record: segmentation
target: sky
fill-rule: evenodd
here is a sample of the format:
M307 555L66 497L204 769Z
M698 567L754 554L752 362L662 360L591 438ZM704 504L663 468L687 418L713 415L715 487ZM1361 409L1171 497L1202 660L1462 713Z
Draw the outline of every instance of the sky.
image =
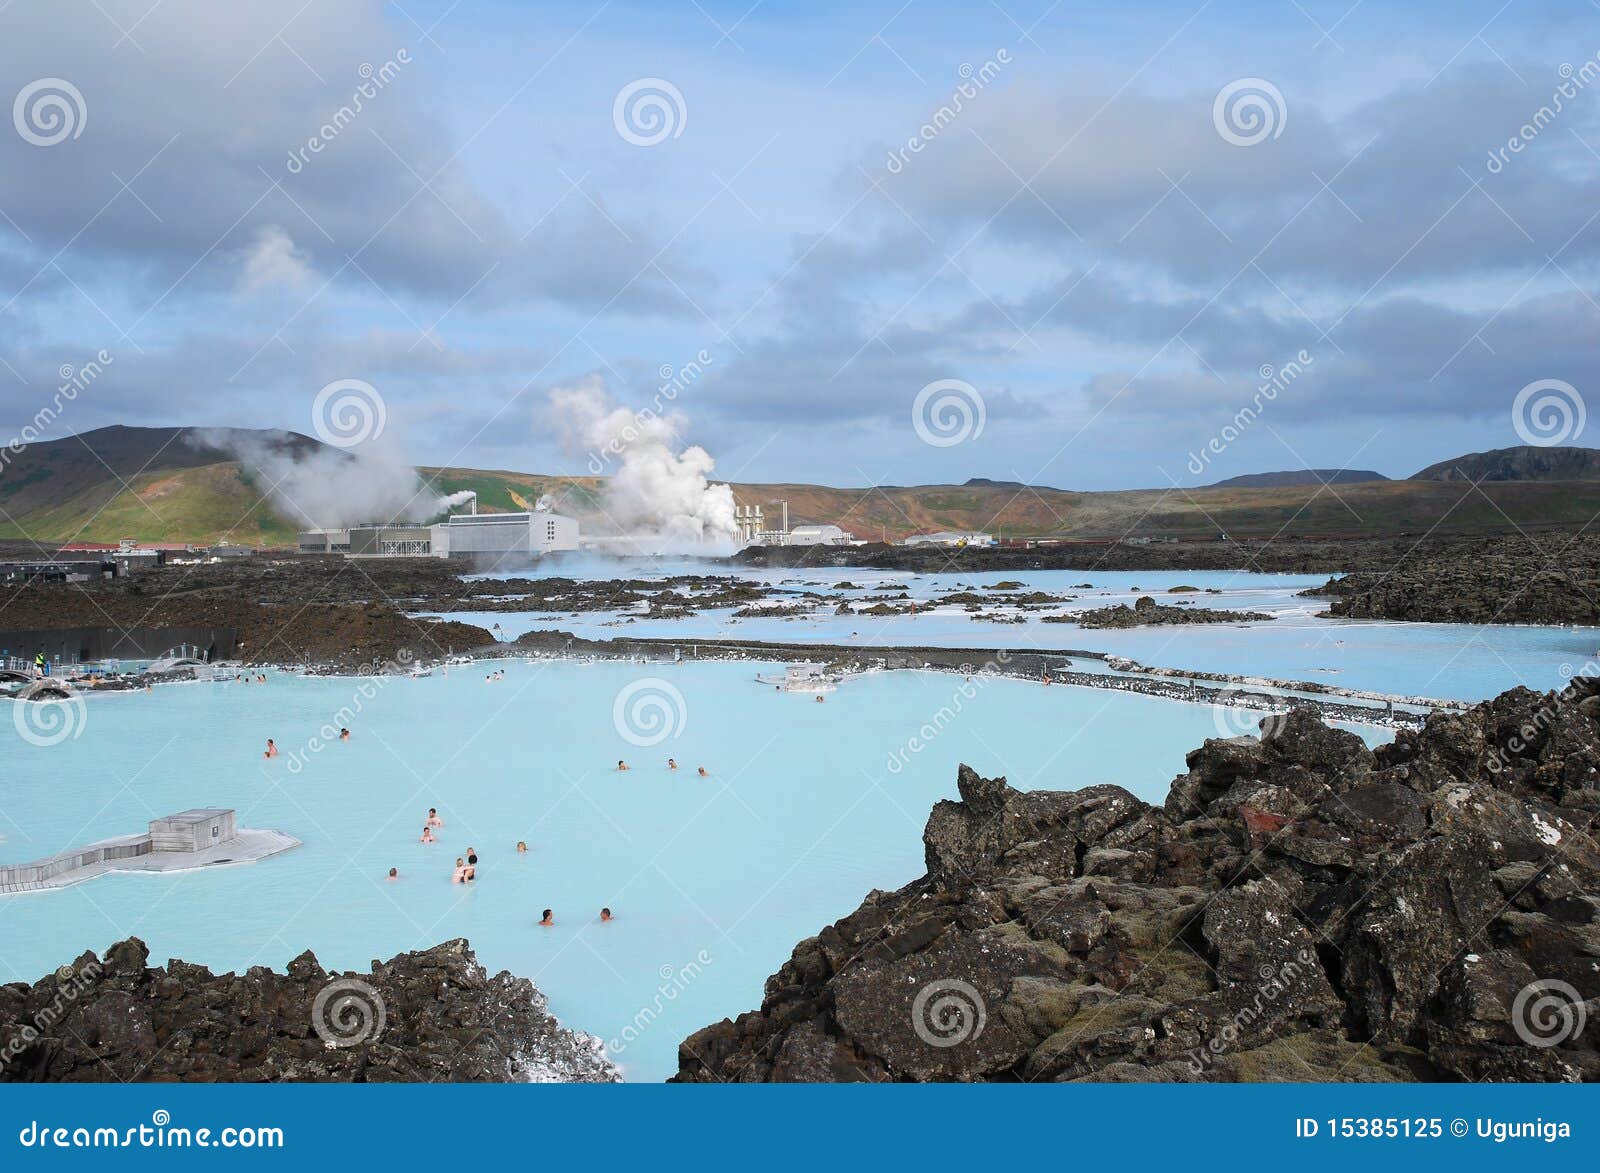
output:
M574 474L592 471L550 406L561 389L596 388L616 407L668 414L678 436L712 454L718 479L862 486L995 479L1074 489L1191 486L1250 471L1347 467L1403 476L1442 458L1526 441L1586 443L1583 397L1600 387L1600 6L1583 1L1222 3L908 2L461 3L456 0L9 0L0 10L0 229L0 432L62 436L109 424L269 427L324 434L328 385L356 386L380 404L385 440L417 463Z

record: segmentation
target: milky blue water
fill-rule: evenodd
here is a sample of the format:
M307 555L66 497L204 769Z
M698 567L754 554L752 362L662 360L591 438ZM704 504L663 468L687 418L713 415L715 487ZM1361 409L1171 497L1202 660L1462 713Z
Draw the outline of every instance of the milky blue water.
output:
M623 612L466 612L450 616L492 629L508 641L529 630L554 628L598 640L624 635L676 638L741 638L788 642L1087 650L1131 657L1146 665L1306 681L1397 694L1478 701L1520 684L1539 690L1558 688L1600 649L1600 628L1415 624L1318 618L1326 603L1298 592L1324 584L1326 576L1183 571L1151 572L1048 571L926 575L853 569L741 570L736 576L783 587L798 600L806 590L836 592L842 580L862 589L844 592L864 606L895 592L875 589L885 584L904 589L927 610L914 616L839 616L828 603L799 618L734 618L732 610L709 610L687 619L646 619ZM1041 616L1132 602L1146 593L1165 603L1272 614L1275 619L1251 623L1094 630L1071 623L1044 623ZM1076 600L1047 611L1014 610L1023 624L976 621L959 605L939 605L940 596L962 587L982 589L1005 579ZM706 564L675 563L625 571L638 579L708 571ZM543 574L617 574L614 564L551 565ZM1201 588L1196 593L1169 594L1178 584Z
M146 939L157 962L176 956L223 970L282 965L308 947L330 968L350 968L464 935L486 965L534 978L564 1022L602 1037L631 1079L659 1079L675 1070L678 1040L701 1026L760 1004L762 984L801 939L854 909L871 888L895 889L923 871L920 834L932 802L954 796L959 761L1027 788L1071 788L1113 780L1156 802L1203 738L1240 731L1240 713L1130 694L932 673L876 673L848 681L823 703L757 685L752 676L777 665L505 662L506 679L489 684L481 667L418 679L305 678L273 672L270 685L196 684L88 698L77 737L51 746L28 744L0 717L0 862L18 862L143 828L149 819L193 806L235 807L242 826L281 828L305 845L263 863L168 876L109 875L63 891L0 898L0 981L25 980L132 933ZM745 572L798 593L853 581L865 603L901 586L929 606L916 617L834 616L831 606L800 619L733 619L724 611L681 621L634 620L619 614L482 614L508 638L533 627L557 627L602 639L619 633L835 642L1096 649L1152 664L1299 679L1384 691L1479 699L1517 683L1556 688L1600 645L1600 631L1326 621L1297 593L1321 578L1227 574L1050 572L938 577L852 570ZM960 586L984 588L1003 578L1078 598L1069 609L1131 601L1141 594L1276 614L1274 622L1093 632L1071 624L977 622L939 597ZM472 845L481 856L477 883L451 885L452 863ZM437 845L417 841L429 805L447 820ZM353 728L351 743L315 740L329 723ZM1180 582L1222 593L1165 596ZM259 751L270 735L283 754L269 763ZM656 574L706 571L692 564L657 567ZM555 928L536 926L542 907L555 909ZM603 904L618 918L598 924Z
M302 678L274 673L268 685L191 684L88 698L79 738L46 747L23 743L6 713L0 723L0 862L18 862L143 828L148 819L194 806L236 807L241 826L284 829L305 846L260 863L169 876L109 875L57 892L0 897L0 981L25 980L130 934L144 938L158 962L174 955L224 971L261 963L279 968L308 947L329 967L365 969L370 960L464 935L487 966L533 977L563 1021L607 1039L631 1079L660 1079L674 1071L678 1040L701 1026L760 1004L762 984L800 940L854 909L872 888L894 889L923 872L921 831L933 801L954 796L959 761L1027 788L1071 788L1111 780L1159 802L1190 749L1220 729L1213 709L1135 695L929 673L874 674L848 682L823 703L755 684L756 665L515 662L498 684L467 668L425 679ZM642 680L656 681L634 699L661 698L662 726L616 717L617 695ZM479 881L466 888L448 882L454 862L471 845L480 854ZM354 739L312 749L310 739L327 723L350 725ZM951 717L919 753L907 740L943 709ZM437 845L417 842L429 805L447 820ZM633 745L620 731L669 734L655 746ZM282 757L262 760L265 737L276 738ZM645 1007L655 1019L641 1032L628 1030ZM555 928L536 926L542 907L555 909ZM614 923L596 923L601 905L615 910Z

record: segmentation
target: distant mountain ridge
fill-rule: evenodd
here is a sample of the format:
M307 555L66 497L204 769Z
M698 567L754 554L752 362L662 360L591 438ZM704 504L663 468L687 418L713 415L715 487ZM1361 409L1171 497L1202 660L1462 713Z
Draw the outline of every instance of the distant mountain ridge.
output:
M1356 537L1428 532L1441 525L1456 533L1503 533L1512 526L1582 526L1600 511L1600 454L1587 450L1536 449L1473 455L1433 466L1445 474L1396 481L1358 470L1312 470L1259 474L1180 492L1165 488L1086 492L975 478L964 484L844 488L802 483L732 484L736 504L763 506L773 518L775 501L787 501L791 523L831 523L874 542L941 530L984 531L1005 537L1043 536L1104 542L1139 536L1215 540L1221 537ZM270 451L328 455L335 450L313 438L288 431L205 428L149 428L116 426L27 446L0 463L0 540L20 541L24 553L52 542L134 540L291 546L297 525L268 506L261 477L232 453ZM588 527L601 519L602 477L422 466L416 471L439 496L471 488L484 511L512 511L545 494ZM1492 457L1491 473L1528 475L1523 482L1492 479L1473 492L1447 473ZM1577 480L1547 479L1574 472Z
M1526 445L1469 454L1433 464L1413 475L1410 480L1507 482L1512 481L1577 481L1600 480L1600 449L1577 447L1539 447Z
M1207 488L1255 488L1305 486L1327 484L1346 484L1390 480L1384 474L1368 470L1336 469L1301 469L1238 475L1212 484Z

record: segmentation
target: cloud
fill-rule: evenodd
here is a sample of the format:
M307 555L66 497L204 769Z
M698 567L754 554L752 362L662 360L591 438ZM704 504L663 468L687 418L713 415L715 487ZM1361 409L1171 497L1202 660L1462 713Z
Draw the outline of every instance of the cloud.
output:
M263 225L258 231L255 239L244 254L240 285L243 291L253 293L275 286L299 287L305 284L312 275L307 255L299 250L287 232L279 225Z

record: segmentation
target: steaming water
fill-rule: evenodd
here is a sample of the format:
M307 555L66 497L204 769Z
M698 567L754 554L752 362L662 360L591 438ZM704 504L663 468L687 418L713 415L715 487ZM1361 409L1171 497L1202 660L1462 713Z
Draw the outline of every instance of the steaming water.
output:
M1146 572L1044 571L929 576L855 569L739 570L735 576L792 590L838 593L841 580L859 587L842 593L867 604L895 593L875 587L891 584L933 610L910 617L839 616L830 603L801 618L733 618L732 610L709 610L687 619L644 619L617 612L466 612L450 616L493 629L508 641L529 630L554 628L597 640L626 636L681 638L739 638L786 642L1087 650L1131 657L1146 665L1300 680L1392 693L1477 701L1519 684L1541 691L1559 687L1600 649L1600 629L1494 625L1418 624L1317 618L1326 602L1300 597L1298 592L1322 585L1327 577L1191 571ZM1187 599L1193 606L1272 613L1274 621L1118 630L1085 629L1074 623L1043 623L1040 615L1132 602L1143 593L1167 604ZM1023 624L975 621L958 605L939 606L940 595L962 586L981 590L1003 579L1077 600L1051 612L1019 611ZM723 568L688 562L640 567L593 559L581 563L551 562L535 575L655 579L681 573L724 573ZM1201 588L1195 593L1167 594L1177 584Z
M10 719L0 719L6 785L0 805L0 861L19 862L143 827L149 818L196 806L236 807L241 826L284 829L305 846L259 864L166 876L109 875L62 891L0 898L0 981L27 980L132 933L146 940L157 963L176 955L223 972L261 963L278 968L309 947L327 967L365 970L370 960L467 936L486 966L533 977L562 1021L623 1045L611 1048L631 1079L658 1080L675 1070L677 1042L694 1029L759 1004L762 984L801 939L851 911L872 888L894 889L922 872L921 830L933 801L955 796L956 763L964 761L1025 788L1065 788L1114 780L1158 802L1190 749L1228 725L1210 708L1133 695L1000 680L980 681L963 697L959 676L893 673L851 680L823 704L754 684L754 664L509 663L499 684L470 668L422 680L315 679L273 674L270 685L194 684L89 699L80 737L49 747L21 743ZM613 720L616 697L635 681L655 676L673 735L649 749L628 743ZM481 856L478 883L465 889L448 883L452 862L472 844ZM945 707L958 714L919 754L907 751L907 739ZM354 740L308 751L308 740L329 721L351 725ZM435 846L416 842L427 807L436 805L448 823ZM272 735L284 756L266 763L259 750ZM535 927L544 906L556 910L556 928ZM616 910L615 923L594 922L602 904Z

